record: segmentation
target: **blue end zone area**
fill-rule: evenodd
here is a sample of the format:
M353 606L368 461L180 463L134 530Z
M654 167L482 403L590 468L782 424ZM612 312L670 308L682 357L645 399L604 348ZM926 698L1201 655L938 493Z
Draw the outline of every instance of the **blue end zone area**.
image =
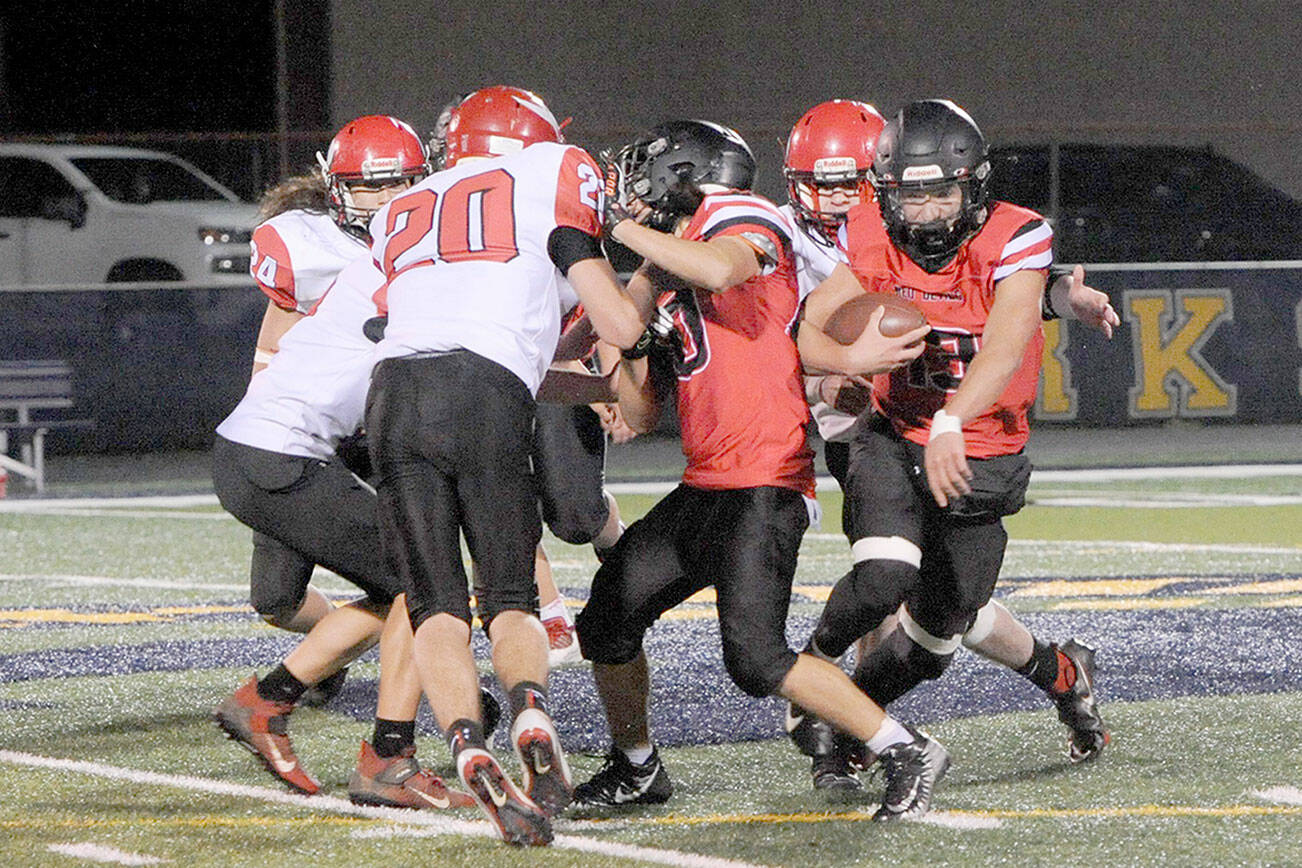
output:
M1103 703L1196 696L1302 691L1302 668L1287 665L1302 629L1302 609L1294 607L1073 611L1061 613L1025 613L1019 616L1038 637L1060 641L1073 636L1098 649L1098 690ZM664 620L647 635L646 650L652 662L652 718L655 740L666 746L733 742L774 738L783 734L784 703L776 699L754 700L733 687L724 670L715 620ZM166 642L39 651L0 656L0 682L47 678L109 676L145 672L233 667L264 673L297 645L297 637L280 634L257 638ZM1022 710L1052 710L1043 695L1018 675L962 651L941 680L926 683L893 706L891 712L906 722L926 723L958 717ZM603 751L609 741L590 672L586 664L553 671L551 678L552 709L564 741L572 751ZM365 722L373 719L376 683L354 677L330 708ZM799 648L815 624L812 616L796 615L790 621L788 639ZM428 737L437 731L424 706L418 728ZM487 658L487 642L476 633L476 654ZM500 686L488 684L501 697Z

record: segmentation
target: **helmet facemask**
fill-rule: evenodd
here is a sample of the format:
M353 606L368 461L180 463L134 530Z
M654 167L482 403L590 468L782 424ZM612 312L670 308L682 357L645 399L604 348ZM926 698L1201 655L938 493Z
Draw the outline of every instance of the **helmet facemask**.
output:
M952 262L962 244L979 231L988 217L986 191L990 164L983 162L972 175L956 179L942 179L917 183L883 183L876 186L882 215L890 239L926 272L933 273L940 271ZM957 211L952 215L921 223L908 221L905 217L903 199L908 192L938 193L956 185L961 193L961 200Z
M692 163L664 165L657 176L653 174L656 158L666 153L672 147L669 139L663 135L652 138L642 138L620 149L615 157L618 169L617 200L621 206L631 210L635 199L651 211L640 222L659 231L672 232L682 218L692 216L704 197L703 191L691 179ZM671 176L666 176L664 169L668 169Z
M830 157L817 160L813 171L804 171L788 168L784 171L788 185L788 200L797 219L801 224L818 232L831 242L845 221L848 208L838 208L830 201L834 193L827 188L852 188L858 200L850 205L870 201L872 194L865 169L859 169L852 157Z

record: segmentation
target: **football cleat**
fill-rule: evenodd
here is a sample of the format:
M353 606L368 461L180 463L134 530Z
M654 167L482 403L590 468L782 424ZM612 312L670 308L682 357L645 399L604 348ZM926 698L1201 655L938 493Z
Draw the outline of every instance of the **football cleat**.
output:
M597 807L614 807L632 804L661 804L669 799L673 791L672 784L655 748L645 763L635 766L620 749L612 747L606 758L605 765L589 780L574 789L574 802L579 805Z
M1106 728L1099 712L1094 687L1094 661L1095 651L1071 638L1056 648L1074 664L1076 677L1071 689L1062 693L1050 692L1051 697L1057 708L1060 721L1071 729L1071 735L1068 740L1068 755L1071 763L1081 763L1095 759L1110 742L1110 733Z
M466 748L458 754L456 762L458 775L478 806L488 818L498 836L508 844L541 846L551 842L553 835L549 818L538 805L521 792L503 772L496 760L485 750L478 748Z
M823 756L815 757L812 762L812 779L814 788L831 794L857 792L862 789L862 785L852 764L846 756L836 751Z
M525 708L516 718L511 729L511 741L522 768L522 780L526 794L549 816L556 816L573 801L574 790L571 773L566 759L561 749L558 735L548 715L536 708Z
M345 667L306 689L296 704L303 707L323 707L336 698L342 690L349 670Z
M553 667L580 662L582 657L573 623L563 616L558 616L541 621L547 633L549 646L548 657L549 666Z
M475 806L475 801L470 795L447 787L440 777L420 767L415 757L415 745L408 746L398 757L380 758L370 743L363 740L356 767L349 779L348 796L354 804L375 806L420 809L444 809Z
M298 792L309 795L319 792L319 784L305 772L295 754L287 734L287 720L294 707L291 703L278 702L262 699L257 692L257 676L250 679L216 708L212 716L219 727L232 739L258 757L269 772Z
M944 776L950 764L950 755L943 745L923 732L910 729L914 736L914 741L892 745L881 753L880 760L884 770L886 789L882 804L872 817L876 821L892 821L921 818L928 812L935 786Z
M501 705L495 697L487 688L480 687L480 696L481 718L485 735L490 736L495 730L501 718Z

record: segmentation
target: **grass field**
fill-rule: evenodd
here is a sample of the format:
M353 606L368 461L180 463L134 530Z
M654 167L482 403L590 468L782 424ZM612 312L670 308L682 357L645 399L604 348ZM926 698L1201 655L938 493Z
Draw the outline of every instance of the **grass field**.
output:
M369 736L376 670L372 656L354 665L346 691L328 709L296 711L290 728L301 758L323 782L325 796L292 797L215 729L207 715L250 671L264 672L292 647L294 639L260 624L247 607L248 532L213 506L183 501L9 503L0 514L0 866L179 863L194 867L243 865L819 865L1302 865L1302 673L1294 664L1302 621L1302 475L1295 469L1221 478L1044 474L1033 481L1031 505L1008 522L1011 543L998 596L1038 634L1059 640L1074 635L1099 648L1099 686L1114 741L1097 764L1073 768L1062 750L1065 733L1045 700L1019 677L962 652L946 675L896 704L899 718L926 725L955 755L932 816L922 823L884 826L867 822L880 796L880 779L866 777L862 798L831 803L809 786L807 763L781 736L781 703L742 697L723 675L708 593L685 605L648 637L655 692L653 723L677 791L668 805L621 814L567 814L551 850L513 851L490 840L476 813L418 814L353 807L344 793L360 739ZM790 640L803 642L831 585L848 564L836 494L823 494L824 528L807 535L793 597ZM553 673L558 724L580 779L598 769L605 739L588 670L582 665ZM549 541L560 585L580 605L596 563L588 550ZM422 715L421 758L447 774L448 752ZM655 498L625 493L619 500L628 517L643 513ZM346 596L348 585L323 573L321 586Z

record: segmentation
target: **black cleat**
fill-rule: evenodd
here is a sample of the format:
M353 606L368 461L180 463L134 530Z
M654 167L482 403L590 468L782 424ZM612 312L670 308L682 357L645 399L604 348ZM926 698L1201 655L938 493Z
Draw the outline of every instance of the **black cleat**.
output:
M1095 667L1094 662L1095 650L1070 639L1056 648L1073 663L1076 671L1076 679L1071 689L1064 693L1049 693L1058 710L1059 719L1072 731L1068 741L1068 755L1071 763L1081 763L1095 759L1110 742L1110 734L1106 728L1098 709L1094 686Z
M601 770L574 789L574 801L577 805L595 807L612 807L634 804L662 804L672 796L673 788L669 777L655 749L644 764L634 765L620 749L612 747Z
M875 821L892 821L921 818L928 812L935 786L944 776L950 764L950 755L943 745L923 732L909 729L915 736L912 742L896 744L882 752L880 759L885 775L886 789L882 805L873 815Z

